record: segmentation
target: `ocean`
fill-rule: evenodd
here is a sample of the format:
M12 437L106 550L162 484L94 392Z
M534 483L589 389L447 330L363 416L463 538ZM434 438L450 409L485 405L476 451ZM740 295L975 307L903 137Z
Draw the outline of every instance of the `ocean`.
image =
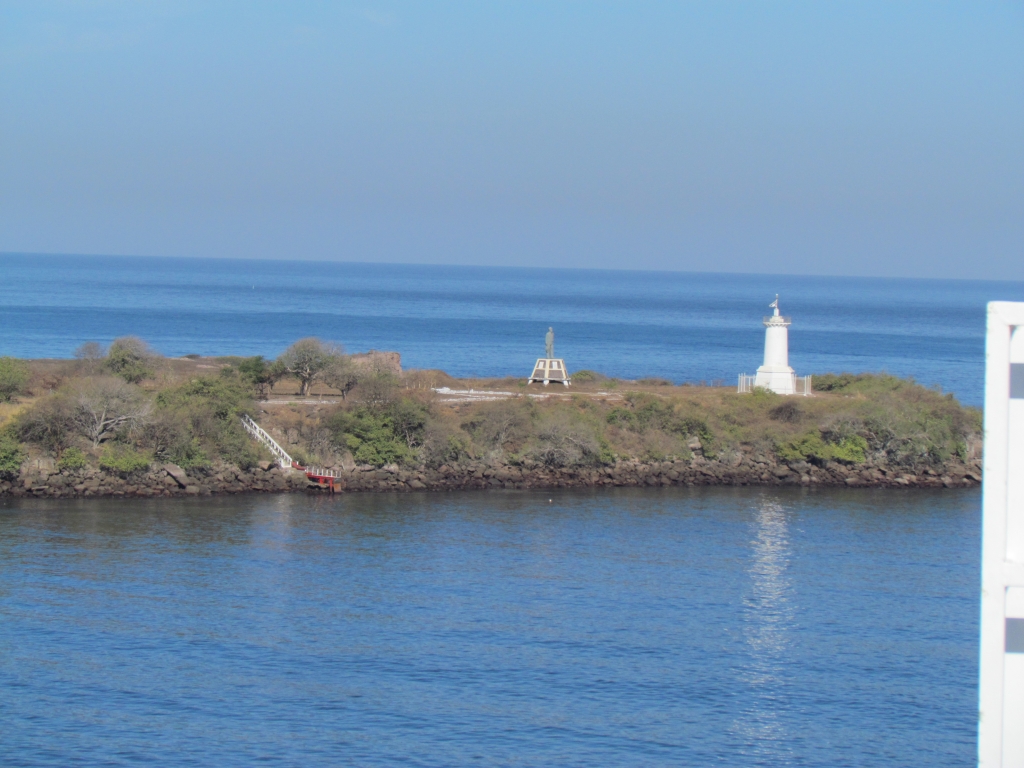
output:
M849 371L888 371L953 393L968 405L982 404L985 303L991 300L1024 300L1024 283L582 270L558 270L322 262L61 256L0 254L0 354L27 357L70 357L83 341L107 342L121 335L139 335L164 355L277 355L294 340L310 335L337 342L353 353L372 349L400 351L405 368L438 368L460 377L527 377L536 358L543 355L546 328L555 327L555 351L572 371L587 369L622 378L661 377L677 382L735 384L739 373L753 373L762 361L764 332L761 320L778 293L783 313L792 317L789 360L799 375Z
M133 765L190 766L677 766L971 766L975 760L979 546L978 492L695 488L586 491L232 497L197 500L22 500L0 504L0 764L6 766Z

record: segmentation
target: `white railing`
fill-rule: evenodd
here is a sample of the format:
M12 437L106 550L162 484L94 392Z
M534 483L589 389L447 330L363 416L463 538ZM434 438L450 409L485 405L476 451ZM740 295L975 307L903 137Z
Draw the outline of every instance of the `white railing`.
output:
M804 376L794 376L793 381L794 385L793 394L803 396L810 396L812 393L812 375L806 375ZM741 394L747 394L752 393L755 385L756 376L744 374L740 374L738 378L738 385L737 392Z
M322 467L306 467L302 470L309 476L339 478L339 473L335 470Z
M289 468L295 466L295 463L290 455L263 429L253 420L247 415L243 415L241 419L243 426L251 436L266 447L278 460L282 467Z

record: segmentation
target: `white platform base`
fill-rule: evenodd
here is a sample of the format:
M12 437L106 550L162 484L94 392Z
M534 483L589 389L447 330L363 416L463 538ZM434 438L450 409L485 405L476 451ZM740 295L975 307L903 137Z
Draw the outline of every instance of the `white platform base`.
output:
M796 378L794 369L787 366L762 366L757 369L754 385L756 387L762 387L781 395L789 395L796 394Z
M547 386L550 382L561 383L568 387L571 381L563 359L545 358L537 359L532 376L529 378L528 383L540 382Z

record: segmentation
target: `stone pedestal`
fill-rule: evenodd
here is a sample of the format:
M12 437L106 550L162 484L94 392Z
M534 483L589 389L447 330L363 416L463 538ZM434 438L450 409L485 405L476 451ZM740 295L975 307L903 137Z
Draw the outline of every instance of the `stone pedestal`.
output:
M551 358L539 358L536 363L532 374L527 383L534 383L539 382L546 385L551 382L560 383L568 387L571 381L563 359Z

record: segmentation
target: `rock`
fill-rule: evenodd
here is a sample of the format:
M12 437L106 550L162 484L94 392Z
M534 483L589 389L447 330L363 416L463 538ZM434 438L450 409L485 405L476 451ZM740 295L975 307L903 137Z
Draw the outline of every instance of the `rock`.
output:
M200 492L200 487L193 485L189 485L185 487L185 492L190 495L198 495Z
M780 465L773 470L774 475L779 478L783 478L789 475L791 471L789 467L785 465Z
M698 437L694 436L687 441L686 446L689 450L693 451L697 451L702 450L702 446L700 441Z
M258 462L259 468L263 471L267 471L271 470L272 466L272 462L266 460Z
M174 479L180 487L185 488L188 486L188 477L184 470L176 464L169 463L164 464L163 468L167 475Z

